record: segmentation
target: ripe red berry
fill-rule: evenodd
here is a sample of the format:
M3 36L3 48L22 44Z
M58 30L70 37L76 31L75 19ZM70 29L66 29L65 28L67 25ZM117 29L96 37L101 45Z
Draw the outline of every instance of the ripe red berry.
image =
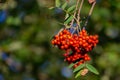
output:
M81 64L82 64L86 61L89 61L90 59L90 58L87 53L93 49L99 41L98 40L98 35L93 35L95 36L89 35L88 35L86 30L84 28L83 30L78 33L80 34L74 34L69 32L69 30L65 29L59 33L58 34L54 36L53 40L51 42L52 44L58 46L61 50L65 50L66 52L66 53L62 55L66 58L63 60L69 63L75 63L74 68L75 68Z

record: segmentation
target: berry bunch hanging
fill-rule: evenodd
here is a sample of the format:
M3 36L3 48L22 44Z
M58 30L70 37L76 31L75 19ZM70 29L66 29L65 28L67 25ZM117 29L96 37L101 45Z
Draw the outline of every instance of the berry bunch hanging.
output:
M55 36L54 34L53 40L52 38L51 43L55 46L56 46L60 49L65 51L64 55L63 53L64 58L64 62L65 61L70 65L69 67L74 69L73 73L74 72L77 73L75 77L77 78L77 77L81 75L85 75L88 71L90 71L96 74L98 74L98 71L91 65L87 63L90 59L91 60L90 56L88 54L97 44L99 42L98 39L98 35L89 35L86 30L85 28L86 28L88 21L89 18L92 13L94 7L96 2L95 0L88 0L89 3L93 5L92 6L84 24L84 25L81 26L80 22L81 24L82 20L80 18L81 9L83 5L84 1L85 0L77 0L76 4L67 9L67 10L65 9L67 5L68 4L68 0L66 0L67 2L66 2L62 5L60 4L60 0L56 0L56 7L60 8L61 9L66 12L65 20L63 24L65 27L60 30Z
M86 61L89 61L90 59L90 58L87 53L91 51L96 45L98 42L98 37L97 35L91 36L93 35L88 35L86 31L86 30L83 29L82 31L77 34L71 34L69 30L64 29L64 30L59 33L60 34L55 35L54 39L52 40L52 44L59 47L61 50L65 50L66 53L64 54L65 60L66 61L69 63L75 63L77 64L74 64L74 68L75 68ZM75 62L79 62L77 63Z

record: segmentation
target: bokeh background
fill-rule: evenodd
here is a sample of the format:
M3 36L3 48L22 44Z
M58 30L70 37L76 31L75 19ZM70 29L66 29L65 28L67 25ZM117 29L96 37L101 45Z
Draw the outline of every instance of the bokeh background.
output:
M54 6L54 0L6 0L6 2L4 3L0 3L0 80L74 80L74 74L73 74L71 69L67 68L68 64L63 61L63 51L53 47L50 42L50 41L55 33L56 34L63 26L59 24L59 22L63 22L64 16L64 12L61 10L56 8L52 10L50 10L47 8ZM97 76L92 73L88 73L85 77L81 77L75 80L78 80L120 80L120 1L118 0L97 0L98 2L89 21L88 25L86 29L91 34L97 34L99 35L99 39L100 41L96 48L91 52L89 54L92 58L91 62L89 63L91 64L97 68L100 73L101 74ZM82 14L81 17L85 17L87 15L91 5L85 0L85 3L82 10ZM74 0L71 0L70 4L74 3ZM64 3L65 0L63 0Z

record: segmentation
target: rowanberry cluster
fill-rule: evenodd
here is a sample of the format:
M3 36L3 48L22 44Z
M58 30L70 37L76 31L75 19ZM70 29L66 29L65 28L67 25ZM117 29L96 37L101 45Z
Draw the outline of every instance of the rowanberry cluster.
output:
M73 67L75 68L86 61L89 61L90 59L89 55L87 53L91 51L96 45L98 42L98 36L96 35L88 35L85 29L82 30L78 33L74 33L74 34L69 31L70 30L65 29L63 30L59 33L60 34L55 35L52 41L51 41L53 45L54 45L60 48L61 49L66 51L65 55L64 53L65 61L67 61L69 63L74 63L74 66Z

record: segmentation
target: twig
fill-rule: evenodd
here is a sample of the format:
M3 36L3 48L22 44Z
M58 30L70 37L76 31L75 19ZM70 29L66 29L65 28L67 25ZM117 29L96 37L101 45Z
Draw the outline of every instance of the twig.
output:
M71 14L73 13L70 13L65 10L64 10L66 13L71 15L72 16L73 16L73 20L76 20L77 23L77 19L74 15Z
M82 0L80 4L79 11L78 9L77 20L78 25L77 29L78 27L77 31L79 31L79 27L81 31L80 24L80 14L84 1L85 0Z
M75 17L78 9L78 7L80 0L77 0L76 7L74 14L74 18ZM70 24L70 26L72 26L74 22L74 19L73 19Z
M77 18L79 22L80 19L80 14L83 4L84 0L82 0L78 11Z
M92 13L96 3L95 1L92 5L91 9L90 10L87 18L83 27L86 27L88 23L88 21Z
M73 15L71 14L73 13L67 12L67 10L62 9L63 11L72 16L75 21L77 22L77 18ZM67 24L62 24L65 26L67 26ZM66 20L66 19L67 18L63 19ZM60 9L61 9L61 8L60 7Z

